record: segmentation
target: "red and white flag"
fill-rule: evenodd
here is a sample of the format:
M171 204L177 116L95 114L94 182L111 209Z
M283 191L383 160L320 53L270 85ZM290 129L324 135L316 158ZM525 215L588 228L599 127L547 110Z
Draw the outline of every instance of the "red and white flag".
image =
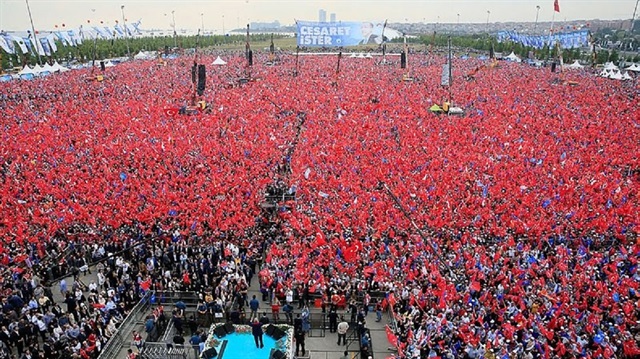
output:
M559 1L560 0L554 0L554 11L556 12L560 12Z
M163 110L166 116L175 117L179 112L179 108L173 107L165 107Z

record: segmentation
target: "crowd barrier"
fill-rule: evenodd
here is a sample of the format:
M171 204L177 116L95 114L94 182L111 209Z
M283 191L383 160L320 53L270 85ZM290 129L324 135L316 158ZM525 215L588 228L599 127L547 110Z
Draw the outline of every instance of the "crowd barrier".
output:
M104 346L97 359L118 359L120 351L121 351L125 343L130 343L133 330L140 324L149 312L152 304L150 300L153 293L148 291L139 302L134 307L118 328L115 333Z

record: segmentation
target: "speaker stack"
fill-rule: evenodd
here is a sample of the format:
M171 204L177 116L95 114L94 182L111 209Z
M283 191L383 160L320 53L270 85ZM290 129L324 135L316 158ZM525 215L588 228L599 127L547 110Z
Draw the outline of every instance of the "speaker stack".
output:
M218 354L215 348L210 348L203 352L201 357L205 359L211 359L216 358Z
M282 359L286 358L286 357L285 353L281 351L276 349L272 349L272 350L269 357L271 359Z
M214 333L216 337L221 338L222 338L228 334L227 330L226 330L225 326L219 326L214 329Z
M286 334L284 331L277 327L273 325L269 325L266 329L266 334L276 340L276 341L282 339Z
M198 66L198 78L197 91L199 96L202 96L206 86L206 69L205 65L201 64L199 65Z

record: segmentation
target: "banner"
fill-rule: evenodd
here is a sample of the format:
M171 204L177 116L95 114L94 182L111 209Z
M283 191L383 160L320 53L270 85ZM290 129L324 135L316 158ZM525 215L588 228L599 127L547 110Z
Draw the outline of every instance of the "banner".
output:
M121 28L119 24L116 24L114 27L114 29L119 37L125 37L124 32Z
M23 54L25 54L29 52L29 50L27 47L23 38L15 36L11 36L13 39L18 45L19 46L22 53Z
M3 50L9 54L15 54L15 46L13 43L14 40L8 35L6 34L0 34L0 46Z
M27 52L31 54L35 54L32 44L31 40L30 35L27 37L22 37L21 42L24 46L25 47L21 46L21 50L22 49L24 54L28 53ZM23 50L26 49L27 51Z
M449 64L447 63L448 64L444 64L442 68L441 79L441 86L450 86L449 68Z
M57 52L57 46L55 43L55 38L56 38L55 34L51 33L48 35L47 35L46 39L48 42L52 54L56 52Z
M109 38L109 34L107 33L105 33L104 29L101 28L96 26L93 26L92 28L95 32L97 37L101 38L102 39L107 39Z
M545 46L553 47L558 42L562 48L569 49L574 48L587 47L589 43L589 30L580 30L567 33L554 33L550 35L523 35L513 31L501 31L497 33L497 41L502 42L509 41L521 44L525 46L533 47L537 49L541 49Z
M137 35L141 35L142 33L140 29L141 19L136 22L131 23L126 25L126 29L129 36Z
M37 39L39 43L37 47L38 51L38 53L42 56L50 56L53 54L52 53L49 42L47 38L43 36L42 36L37 38Z
M80 25L79 30L77 33L75 30L68 30L67 34L68 34L70 38L75 44L76 45L81 45L82 43L82 25L81 27Z
M373 45L382 44L383 40L382 33L384 27L384 23L360 22L319 22L297 21L297 42L298 46L311 47L335 47L354 46L366 44Z

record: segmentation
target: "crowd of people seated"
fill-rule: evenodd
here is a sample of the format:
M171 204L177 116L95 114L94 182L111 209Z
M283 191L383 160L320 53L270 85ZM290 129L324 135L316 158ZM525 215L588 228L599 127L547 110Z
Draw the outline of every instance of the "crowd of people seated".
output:
M52 336L57 350L90 357L116 329L141 292L149 289L198 291L212 316L238 298L246 302L243 286L257 272L266 297L286 303L289 292L305 305L317 294L344 304L369 292L385 292L398 324L394 329L399 357L601 357L633 357L639 353L638 192L638 82L612 82L585 71L560 74L510 63L478 71L473 82L460 82L464 74L482 64L478 59L454 60L452 101L466 111L464 117L435 116L428 108L449 98L449 89L440 86L440 57L412 59L410 70L378 65L371 59L344 59L340 73L335 74L335 57L301 58L297 77L290 76L295 59L284 56L279 66L253 65L254 81L230 89L223 86L228 78L243 72L244 58L230 57L227 66L209 70L206 96L211 111L193 116L164 114L163 106L182 106L192 90L187 59L177 58L160 67L144 61L119 64L103 82L84 82L85 69L27 82L0 83L0 107L3 111L3 140L0 146L1 262L3 266L3 319L9 338L16 327L22 340L2 340L14 350L42 352ZM260 206L268 186L280 180L286 172L285 187L296 197L275 208L279 234L267 243L263 234L245 232L261 223ZM64 285L66 311L55 312L56 305L41 282L71 271L81 277L96 258L106 258L95 290L78 279ZM249 259L266 249L265 264L254 271ZM114 254L158 233L161 227L163 238ZM401 81L408 70L416 82ZM294 113L306 113L302 127ZM41 332L37 314L42 314L45 330ZM59 326L57 342L51 322ZM44 295L50 304L38 303ZM38 307L28 307L33 297Z

